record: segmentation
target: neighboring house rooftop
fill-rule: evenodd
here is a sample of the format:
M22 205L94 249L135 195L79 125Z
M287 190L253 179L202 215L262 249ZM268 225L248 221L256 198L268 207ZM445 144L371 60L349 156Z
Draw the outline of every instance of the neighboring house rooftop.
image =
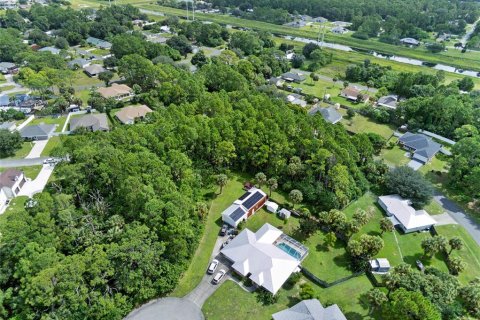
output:
M404 199L398 195L387 195L385 196L379 196L379 202L383 203L388 213L392 214L396 219L404 228L406 230L415 229L424 227L428 227L437 223L425 210L415 210L411 205L411 201Z
M253 282L274 294L280 289L293 272L296 272L301 261L306 255L308 250L296 241L285 235L278 229L267 223L266 223L255 233L246 228L226 246L220 252L233 263L232 268L237 272L244 276L248 276ZM286 253L289 249L295 252L302 251L302 255L295 257L292 251ZM299 247L292 248L293 243L298 243Z
M10 103L10 99L8 95L0 95L0 106L6 106Z
M86 128L92 131L108 131L109 127L107 118L106 114L89 114L81 117L70 119L70 130L72 131L78 128Z
M343 27L339 26L338 26L333 28L330 30L334 33L341 34L343 34L349 31Z
M89 64L89 62L85 59L81 58L77 58L77 59L72 60L67 63L68 67L70 68L74 68L76 66L80 66L78 67L83 68Z
M380 100L377 101L377 105L392 109L396 109L397 108L398 100L398 96L396 95L387 95L389 96L384 96L378 99Z
M304 107L308 104L307 103L303 98L304 97L298 94L289 94L286 98L287 101L292 104L302 106L300 107Z
M297 73L289 72L287 72L283 74L282 73L281 78L287 81L291 81L298 82L304 81L306 79L304 75Z
M15 129L16 125L16 123L14 122L2 122L4 123L0 123L0 130L7 130L11 131Z
M403 38L399 40L401 41L400 42L405 44L414 45L419 45L420 43L419 41L413 38Z
M328 107L326 108L324 107L317 106L313 108L308 112L311 115L316 115L314 114L320 113L326 121L335 124L342 120L342 115L333 107Z
M53 54L57 55L59 54L61 50L53 47L45 47L40 49L37 51L42 52L49 52Z
M1 173L0 174L0 189L4 188L4 187L8 188L12 188L15 184L19 177L23 176L23 172L19 170L13 169L7 169L7 170Z
M92 45L102 48L106 49L110 49L112 45L110 42L100 39L92 37L88 37L86 40L86 42Z
M348 87L343 89L341 92L341 96L342 96L350 100L357 100L358 96L361 95L362 95L363 100L365 100L365 101L369 99L369 96L364 94L361 94L360 90L356 87L352 86L348 86Z
M104 87L98 88L98 92L105 98L114 98L131 95L133 91L129 86L122 84L117 84L115 83L111 85L113 86L108 87Z
M26 126L21 130L20 131L21 136L24 138L29 138L43 136L49 136L53 133L55 129L55 125L44 124L40 124L38 125L34 125Z
M310 299L308 300L304 300L298 303L292 307L288 309L278 312L272 315L273 320L346 320L346 318L342 312L336 304L324 308L318 299Z
M143 118L149 113L153 112L148 106L144 105L139 105L141 106L128 106L123 108L114 115L118 118L118 120L124 124L128 124L132 123L138 118Z
M101 73L106 71L105 70L104 67L98 64L94 64L84 67L84 71L89 75L92 76L96 76Z
M399 142L403 145L410 149L414 150L414 159L419 160L425 163L431 159L442 149L442 145L434 141L430 138L423 134L416 134L408 132L399 138Z

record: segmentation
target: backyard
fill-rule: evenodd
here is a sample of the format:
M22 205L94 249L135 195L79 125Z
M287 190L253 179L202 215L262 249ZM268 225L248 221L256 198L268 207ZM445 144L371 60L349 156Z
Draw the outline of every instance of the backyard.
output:
M342 114L343 118L341 122L345 127L349 131L353 133L366 133L371 132L376 133L380 135L386 139L390 139L395 129L390 126L385 124L380 124L375 122L364 116L357 114L352 118L347 118L347 112L345 109L341 109L338 111Z

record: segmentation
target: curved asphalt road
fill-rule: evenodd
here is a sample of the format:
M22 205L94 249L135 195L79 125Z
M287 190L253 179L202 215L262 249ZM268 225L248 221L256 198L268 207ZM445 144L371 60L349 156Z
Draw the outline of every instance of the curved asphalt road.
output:
M480 246L480 226L477 221L476 221L464 211L456 204L452 201L447 198L442 194L440 192L436 192L434 196L434 200L438 202L447 213L456 221L465 228L477 243Z

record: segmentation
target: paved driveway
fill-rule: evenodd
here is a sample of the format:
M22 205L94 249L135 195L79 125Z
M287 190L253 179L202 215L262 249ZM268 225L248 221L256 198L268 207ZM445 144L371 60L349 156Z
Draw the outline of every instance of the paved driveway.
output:
M452 201L448 199L442 194L438 192L434 196L434 200L438 202L449 215L457 222L464 227L480 246L480 225L471 217L467 214L457 205Z
M154 300L137 309L128 315L124 320L201 320L205 319L199 307L189 300L182 298L178 298L168 297L170 298L165 298Z
M53 172L54 166L48 165L43 165L43 166L36 179L26 182L20 191L18 195L21 196L26 196L31 197L37 193L42 192L50 177Z
M447 225L454 224L458 224L457 221L454 220L451 215L447 213L443 213L445 214L435 215L431 217L437 222L436 226Z
M34 145L32 149L29 154L24 158L26 159L39 158L44 149L47 144L49 140L47 139L48 140L44 140L34 141L33 143Z

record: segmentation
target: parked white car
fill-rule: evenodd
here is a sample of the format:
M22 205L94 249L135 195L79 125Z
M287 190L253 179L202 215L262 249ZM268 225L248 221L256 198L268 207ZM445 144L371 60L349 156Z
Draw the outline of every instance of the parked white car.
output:
M219 262L218 260L214 259L210 264L207 270L208 275L209 274L213 274L218 266Z
M222 280L226 273L227 272L223 269L221 269L215 276L212 281L214 283L212 284L217 284Z

